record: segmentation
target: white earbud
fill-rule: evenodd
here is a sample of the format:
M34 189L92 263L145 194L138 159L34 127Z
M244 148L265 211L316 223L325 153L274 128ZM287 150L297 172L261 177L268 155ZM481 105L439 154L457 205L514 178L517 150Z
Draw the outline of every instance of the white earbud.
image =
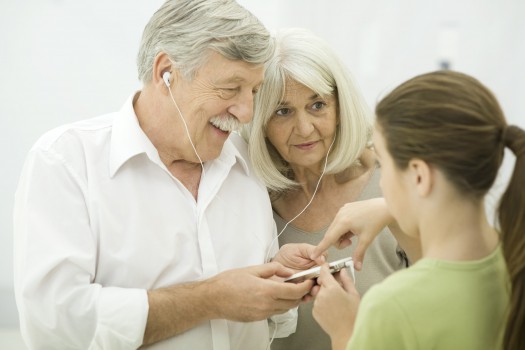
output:
M170 78L170 72L164 72L162 78L163 76L163 79L167 87L171 87L169 86L171 85L169 80Z

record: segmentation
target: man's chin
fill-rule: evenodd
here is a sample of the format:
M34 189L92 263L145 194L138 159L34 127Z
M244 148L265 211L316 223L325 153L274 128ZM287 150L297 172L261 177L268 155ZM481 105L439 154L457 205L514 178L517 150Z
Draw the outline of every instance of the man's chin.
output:
M224 144L224 143L220 145L215 145L213 149L211 149L207 152L204 152L201 154L198 155L201 157L202 162L210 161L218 158L222 152L222 151Z

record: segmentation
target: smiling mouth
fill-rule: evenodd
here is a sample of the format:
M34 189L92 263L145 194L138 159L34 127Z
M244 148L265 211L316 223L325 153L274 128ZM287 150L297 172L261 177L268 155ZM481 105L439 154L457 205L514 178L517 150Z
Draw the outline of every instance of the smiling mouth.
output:
M229 133L236 131L239 131L241 126L239 121L234 117L230 116L231 117L214 117L210 120L210 124L211 124L218 129L224 132Z

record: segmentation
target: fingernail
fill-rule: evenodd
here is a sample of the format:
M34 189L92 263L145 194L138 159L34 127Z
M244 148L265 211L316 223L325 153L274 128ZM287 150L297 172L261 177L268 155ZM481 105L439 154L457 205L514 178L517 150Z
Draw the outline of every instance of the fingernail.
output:
M355 269L360 270L362 267L362 263L360 262L355 262L354 267Z

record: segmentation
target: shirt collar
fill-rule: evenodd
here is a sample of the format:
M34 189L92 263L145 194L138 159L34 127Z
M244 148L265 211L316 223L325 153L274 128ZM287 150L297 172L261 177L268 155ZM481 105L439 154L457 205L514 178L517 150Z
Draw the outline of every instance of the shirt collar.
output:
M140 94L140 90L129 97L119 112L117 113L113 122L110 151L109 164L110 177L114 177L117 172L123 164L133 157L140 154L146 154L154 162L161 163L158 152L141 128L133 107L134 103ZM247 161L247 148L243 139L238 134L232 134L225 143L222 151L220 155L216 160L228 163L232 166L238 161L247 175L250 174L249 167Z
M110 177L113 177L123 164L128 160L137 155L146 153L152 159L158 158L158 152L140 127L138 120L133 107L134 103L141 93L139 91L129 97L121 109L116 115L113 122L111 140L109 163Z
M236 161L240 164L246 174L250 176L250 171L248 163L248 154L246 142L242 138L241 136L235 133L232 133L225 143L222 150L221 155L217 158L220 160L232 159L232 166Z

